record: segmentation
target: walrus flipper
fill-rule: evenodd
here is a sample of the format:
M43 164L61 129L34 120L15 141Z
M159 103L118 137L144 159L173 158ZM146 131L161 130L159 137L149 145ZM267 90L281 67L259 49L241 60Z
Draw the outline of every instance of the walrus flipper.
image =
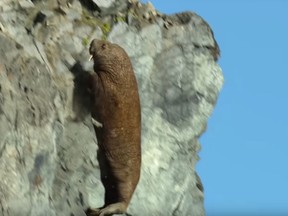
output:
M127 208L127 204L124 202L121 202L117 203L111 204L103 208L95 209L90 209L87 211L86 212L87 216L109 216L115 214L121 214L125 213Z

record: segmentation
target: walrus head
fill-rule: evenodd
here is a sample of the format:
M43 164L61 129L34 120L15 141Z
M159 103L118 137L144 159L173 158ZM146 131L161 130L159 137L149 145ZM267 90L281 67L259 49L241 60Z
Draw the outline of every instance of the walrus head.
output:
M114 64L111 63L114 62L115 62L115 58L112 49L113 51L113 44L107 41L95 39L91 42L89 50L90 56L89 60L93 59L94 63L94 70L96 73L100 71L105 72L111 72L112 70L113 69L109 66Z
M92 60L93 58L94 62L97 58L97 56L101 55L101 51L102 53L107 47L109 42L102 40L100 40L94 39L91 43L90 45L89 52L91 56L90 56L89 60Z
M96 73L100 71L103 72L114 73L112 74L124 72L126 71L121 68L124 68L131 67L130 59L124 49L118 45L107 41L95 39L91 42L89 50L90 56L91 54L90 60L93 59L94 61L94 69Z

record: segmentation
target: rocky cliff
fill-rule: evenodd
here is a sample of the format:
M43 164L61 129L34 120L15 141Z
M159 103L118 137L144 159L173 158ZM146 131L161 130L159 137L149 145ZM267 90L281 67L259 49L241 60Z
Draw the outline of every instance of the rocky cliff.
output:
M101 38L120 44L127 52L131 58L138 82L141 100L143 128L142 147L142 172L141 179L128 210L129 214L137 216L205 216L203 204L203 187L195 169L198 158L197 154L200 149L199 138L206 128L207 120L211 114L223 82L222 71L216 62L219 55L219 49L209 25L200 17L194 13L188 12L168 16L155 10L152 4L142 4L136 1L120 0L0 0L0 216L85 216L84 210L89 206L96 207L103 205L103 188L101 183L97 157L97 144L89 113L89 93L85 87L85 83L93 63L89 61L88 45L93 38Z

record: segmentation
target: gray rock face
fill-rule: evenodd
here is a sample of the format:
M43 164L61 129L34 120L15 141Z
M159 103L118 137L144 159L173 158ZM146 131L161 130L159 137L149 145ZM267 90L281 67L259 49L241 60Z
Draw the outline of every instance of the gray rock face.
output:
M169 17L161 15L154 19L146 20L141 17L137 18L138 6L125 0L117 1L96 1L90 2L106 10L94 17L92 11L87 11L87 1L58 1L54 0L36 1L24 1L5 0L0 3L0 183L0 216L59 216L70 215L85 216L84 210L89 206L98 207L103 204L104 190L101 183L97 155L97 141L92 126L89 110L89 94L86 88L86 83L89 72L93 71L93 63L88 62L88 45L93 38L105 38L122 46L131 58L138 81L142 112L142 165L141 178L128 210L129 214L140 216L192 216L205 216L203 204L203 187L195 169L198 158L197 154L200 149L198 139L205 130L223 83L222 71L216 61L219 51L211 30L207 23L194 13L184 13ZM134 21L126 23L132 13ZM116 10L121 10L120 16Z
M96 5L100 7L109 8L115 0L93 0L93 1Z

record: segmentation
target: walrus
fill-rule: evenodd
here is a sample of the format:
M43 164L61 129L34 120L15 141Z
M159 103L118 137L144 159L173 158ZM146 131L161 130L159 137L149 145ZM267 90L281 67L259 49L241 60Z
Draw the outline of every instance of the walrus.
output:
M86 211L87 215L97 215L101 216L125 213L140 178L141 156L141 116L140 103L136 78L132 66L131 62L126 52L118 45L106 41L94 39L90 45L89 51L94 62L94 72L91 79L92 107L92 118L95 120L94 127L99 147L98 154L98 158L100 166L101 180L105 189L105 202L103 207L95 209L90 208Z

